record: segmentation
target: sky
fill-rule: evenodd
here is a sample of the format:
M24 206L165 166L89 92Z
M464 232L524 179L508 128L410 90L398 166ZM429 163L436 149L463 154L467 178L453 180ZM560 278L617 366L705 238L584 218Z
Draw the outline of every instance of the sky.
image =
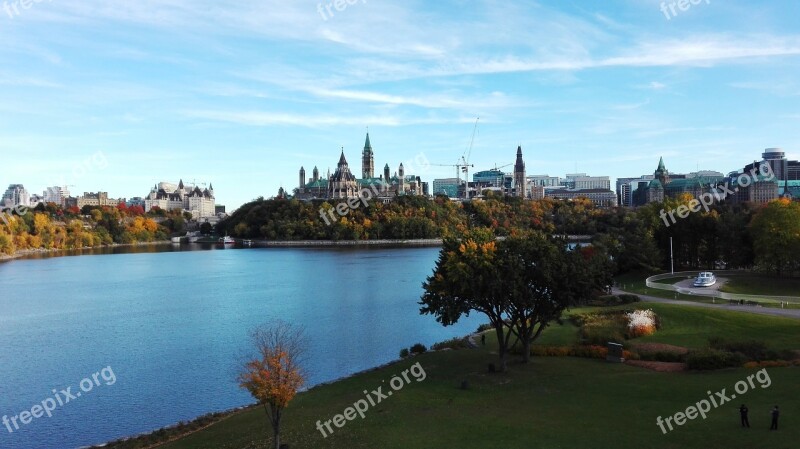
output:
M360 156L368 128L379 173L387 162L394 173L400 163L426 181L456 175L453 165L467 152L474 171L513 164L518 144L522 146L528 174L558 176L578 172L614 178L652 174L661 155L671 173L701 170L733 171L758 158L766 147L783 147L790 159L800 159L800 28L800 1L692 0L681 9L676 0L533 1L529 0L295 0L79 0L0 0L0 186L20 182L33 194L53 185L68 185L72 193L107 191L111 197L145 196L160 181L213 183L217 201L231 210L252 199L297 187L299 167L334 171L342 146L354 173L361 175ZM479 122L470 153L474 125Z

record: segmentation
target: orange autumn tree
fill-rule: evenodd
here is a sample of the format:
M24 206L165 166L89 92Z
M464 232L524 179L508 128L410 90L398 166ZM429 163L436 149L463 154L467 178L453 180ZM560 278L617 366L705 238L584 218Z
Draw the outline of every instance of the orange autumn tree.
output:
M305 340L302 330L282 321L278 321L258 328L251 332L251 339L257 354L244 362L238 376L239 385L248 391L264 407L273 431L274 449L280 449L280 429L283 412L304 382L305 377L302 366L302 360L305 348Z

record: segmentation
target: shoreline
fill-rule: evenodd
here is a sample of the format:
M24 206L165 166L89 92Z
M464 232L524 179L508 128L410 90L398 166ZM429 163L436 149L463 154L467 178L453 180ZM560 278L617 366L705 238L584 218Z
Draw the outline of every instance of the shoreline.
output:
M183 422L176 423L146 432L105 442L98 445L85 446L78 449L97 449L106 448L113 449L119 445L146 438L163 431L175 430L184 425L189 426L210 416L216 419L196 429L170 437L166 440L149 445L144 449L155 449L165 444L179 440L197 432L201 431L235 415L261 406L257 403L251 403L230 409L208 413ZM321 388L367 373L380 370L403 362L417 355L410 353L408 357L393 360L327 381L321 382L297 391L297 395ZM464 336L455 338L467 339L474 345L473 349L478 347L477 342L472 340L482 333L477 331ZM433 349L429 349L425 352L437 352ZM443 351L451 349L440 349L437 351Z
M443 245L443 239L439 238L433 239L405 239L393 240L389 239L367 240L308 240L286 241L252 240L254 247L265 247L269 248L276 247L348 247L371 246L397 246L420 247L435 247Z
M148 242L141 242L125 244L115 244L92 247L86 247L70 249L28 249L17 251L12 255L0 254L0 263L7 262L32 256L47 255L54 257L62 257L70 254L58 254L63 253L88 251L108 249L128 247L151 246L155 246L171 244L171 241L165 240L160 241Z
M308 240L286 241L252 240L254 248L305 248L318 247L323 248L348 247L440 247L443 243L443 238L433 239L413 239L391 240L387 239L373 240ZM115 244L92 247L87 247L71 249L28 249L17 251L14 255L0 254L0 263L7 262L28 257L45 255L55 257L59 257L73 255L80 256L79 252L129 247L170 245L175 244L169 240L163 240L152 242L141 242L126 244ZM237 239L237 246L240 246L243 239Z

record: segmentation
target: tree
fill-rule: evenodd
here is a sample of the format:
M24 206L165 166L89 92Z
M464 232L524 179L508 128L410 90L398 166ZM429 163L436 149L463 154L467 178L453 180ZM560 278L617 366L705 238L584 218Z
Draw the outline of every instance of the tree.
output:
M503 296L499 288L502 284L499 266L495 263L496 245L494 234L488 228L479 228L466 232L461 238L453 237L445 239L434 272L423 284L424 292L420 302L420 313L434 315L437 321L446 326L454 324L464 315L474 311L486 315L495 330L498 342L499 370L505 372L511 330L505 328L509 306L507 297Z
M305 340L302 330L286 322L277 321L257 328L251 332L251 338L256 354L243 363L238 376L238 381L241 387L248 390L253 397L264 407L273 431L274 449L280 449L280 429L283 412L304 382L305 377L302 366L305 349Z
M213 229L211 224L210 223L206 221L200 225L200 230L201 234L205 235L209 235L211 234Z
M613 265L603 251L578 249L569 251L565 240L553 238L539 231L521 231L514 229L509 237L497 242L489 229L468 231L461 239L446 239L434 272L423 285L425 291L421 300L421 313L435 315L437 320L444 325L455 324L460 317L474 311L487 316L497 335L501 371L505 371L512 334L523 344L523 361L529 361L531 344L553 320L558 319L566 308L588 299L597 290L602 290L612 282Z
M529 362L531 345L552 322L560 318L564 310L587 300L597 291L603 291L612 282L613 266L606 254L591 247L568 250L567 241L550 237L540 232L532 232L512 236L499 243L497 262L501 276L497 281L499 289L508 302L508 314L511 318L510 331L521 341L523 362Z
M779 199L769 203L756 214L751 222L751 226L756 250L756 261L759 267L780 276L786 274L793 275L800 267L800 215L800 204L786 199Z

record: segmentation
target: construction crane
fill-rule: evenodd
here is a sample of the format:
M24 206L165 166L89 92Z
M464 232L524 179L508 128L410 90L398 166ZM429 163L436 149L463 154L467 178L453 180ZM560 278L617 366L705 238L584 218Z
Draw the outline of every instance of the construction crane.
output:
M456 171L457 186L460 186L461 182L461 173L465 173L465 189L464 196L467 200L469 197L469 168L474 167L469 161L474 143L479 117L477 117L474 126L470 143L468 147L457 162L456 164L429 164L433 166L440 166L455 167Z
M461 159L462 165L462 169L465 174L465 199L469 199L469 167L475 167L469 164L471 153L473 147L478 125L479 117L477 117L474 125L472 134L469 146L467 150L465 150L466 158L462 155Z
M456 171L456 177L457 181L456 185L460 187L460 173L462 169L462 168L461 164L456 163L458 164L429 164L432 166L454 167L455 167ZM458 197L458 192L456 192L456 196Z
M507 164L499 167L495 164L494 168L488 169L490 170L497 171L503 168L508 167L514 165L512 162L511 164Z

